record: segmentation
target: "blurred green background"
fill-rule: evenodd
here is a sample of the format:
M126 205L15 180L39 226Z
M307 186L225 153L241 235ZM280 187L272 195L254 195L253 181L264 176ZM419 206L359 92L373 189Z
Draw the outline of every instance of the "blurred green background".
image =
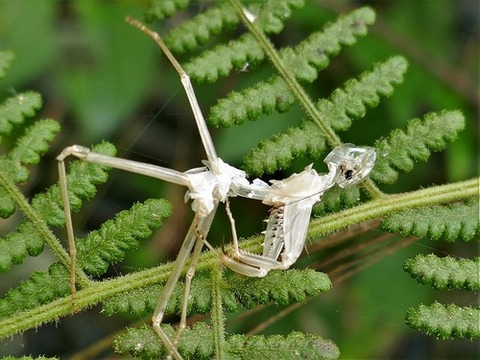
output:
M104 1L0 0L0 49L11 49L17 56L6 77L0 81L0 99L27 90L38 91L45 102L40 116L58 119L63 129L41 166L36 168L25 190L31 195L57 181L55 156L66 146L76 143L88 146L105 139L117 145L120 156L153 163L183 171L199 165L203 154L190 110L177 76L151 40L124 22L125 15L141 18L149 1ZM306 7L294 12L282 33L272 38L276 47L294 45L342 13L367 4L377 11L377 21L368 35L351 48L344 48L314 83L305 87L313 98L327 95L346 80L370 69L372 64L398 54L405 56L410 64L404 83L398 86L390 99L385 99L341 137L346 142L369 144L398 127L404 127L407 119L443 109L460 109L466 117L466 130L442 153L433 155L427 164L418 164L413 172L402 176L396 186L384 187L387 192L415 190L420 187L467 179L477 174L479 4L476 0L364 1L334 1L306 0ZM463 293L433 292L415 282L402 269L405 260L420 252L473 256L475 245L454 245L420 240L411 246L386 257L266 328L265 333L288 333L294 330L319 333L335 341L345 359L400 358L413 359L464 358L474 357L479 348L470 341L437 341L407 328L403 322L406 310L422 301L428 303L434 300L470 303L475 300ZM149 197L165 197L173 203L175 212L163 231L111 271L111 276L150 266L174 256L191 218L190 208L182 202L184 189L134 175L114 171L108 184L75 218L77 233L96 228L115 213ZM0 343L0 355L44 354L80 358L112 358L108 343L102 352L86 353L90 346L104 340L128 323L140 319L104 318L94 309ZM229 163L239 165L243 156L261 139L297 123L304 115L301 109L295 107L287 114L275 114L238 127L212 130L218 153ZM268 77L273 71L267 61L249 73L236 72L215 84L194 84L201 107L205 112L230 90L243 88ZM36 270L46 269L52 260L47 252L6 274L0 274L0 295ZM240 235L249 236L261 230L262 209L240 202L233 204ZM193 1L189 9L155 28L162 33L210 5L213 1ZM269 319L279 309L272 307L243 322L233 321L227 331L248 331L262 319ZM217 243L229 235L222 216L210 236ZM15 221L0 220L0 235L6 234ZM301 168L309 159L299 159L294 168ZM228 41L232 34L217 37L220 42ZM182 63L194 55L178 56Z

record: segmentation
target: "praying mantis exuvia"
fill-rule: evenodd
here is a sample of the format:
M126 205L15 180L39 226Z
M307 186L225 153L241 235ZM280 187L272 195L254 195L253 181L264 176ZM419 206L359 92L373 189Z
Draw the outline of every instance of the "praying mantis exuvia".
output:
M159 35L135 19L127 18L127 22L136 27L154 39L178 73L190 104L207 158L203 167L196 168L183 172L150 164L108 156L92 152L87 148L76 145L65 148L58 157L59 180L66 221L67 234L71 260L71 276L72 302L75 302L75 281L76 257L74 237L66 179L64 159L70 155L85 161L144 175L187 187L186 199L192 199L192 206L195 216L177 256L171 273L160 296L152 318L153 327L164 344L168 352L168 358L182 359L176 347L182 331L186 325L186 306L196 262L205 244L211 248L206 239L219 203L224 202L231 226L233 238L233 254L229 255L222 251L219 255L223 263L233 270L244 275L262 277L273 269L288 269L299 257L304 245L312 207L327 190L335 186L345 187L358 182L365 178L373 167L375 159L375 150L369 147L357 147L351 144L345 144L333 149L324 160L330 171L324 175L320 175L310 166L300 173L279 181L272 181L270 185L258 179L251 182L247 179L246 173L226 163L218 157L213 143L188 76L163 42ZM240 196L261 201L271 207L270 215L265 234L262 254L253 254L239 249L233 216L230 211L228 197ZM161 326L165 310L177 282L190 256L191 261L186 273L185 288L181 318L177 334L173 340L167 337Z

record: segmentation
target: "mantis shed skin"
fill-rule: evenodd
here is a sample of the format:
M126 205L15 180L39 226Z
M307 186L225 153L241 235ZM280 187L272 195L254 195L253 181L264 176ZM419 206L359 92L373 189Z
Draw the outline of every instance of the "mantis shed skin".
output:
M178 73L191 107L204 149L208 159L203 162L205 166L182 172L150 164L98 154L83 146L75 145L65 148L58 156L59 181L65 217L71 261L71 274L72 304L75 309L76 279L76 253L64 161L70 155L85 161L140 174L187 187L185 200L192 200L192 206L195 216L182 244L169 277L159 298L152 319L153 327L164 344L168 353L167 358L182 359L176 345L186 324L187 306L191 281L194 275L196 262L204 245L211 246L207 241L208 233L219 204L224 202L231 224L234 247L232 257L222 252L218 255L226 265L238 273L249 276L264 277L271 269L288 269L298 258L304 246L312 207L328 189L336 185L345 187L364 179L373 167L375 156L373 148L344 144L332 150L325 160L329 170L328 174L320 175L310 166L300 173L283 180L274 180L269 184L257 179L248 182L246 173L226 163L217 156L215 148L188 76L163 42L160 36L135 19L127 18L126 21L153 38L168 58ZM229 209L228 198L238 196L259 200L271 207L262 254L253 254L239 249L233 216ZM161 325L168 302L189 258L191 258L186 274L182 313L178 331L174 339L170 339L163 330Z

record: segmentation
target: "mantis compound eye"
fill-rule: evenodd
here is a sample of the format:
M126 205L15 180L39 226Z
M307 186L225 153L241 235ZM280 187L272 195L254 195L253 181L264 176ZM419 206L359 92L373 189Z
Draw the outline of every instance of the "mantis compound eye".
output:
M353 177L353 172L354 174L353 170L349 169L350 170L346 170L344 176L346 181L347 180L351 180Z

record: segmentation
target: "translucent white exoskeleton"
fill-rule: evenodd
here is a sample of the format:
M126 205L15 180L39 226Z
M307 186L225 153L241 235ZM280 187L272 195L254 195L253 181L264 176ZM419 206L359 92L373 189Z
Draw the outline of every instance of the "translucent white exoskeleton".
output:
M232 215L228 213L232 224L233 242L233 254L229 256L223 252L222 260L228 267L237 272L249 276L263 277L272 269L288 269L298 258L303 250L313 205L321 200L322 195L335 185L344 188L359 182L367 176L373 168L376 156L375 149L368 147L357 147L352 144L344 144L333 149L324 160L329 170L328 174L320 175L310 165L305 170L298 174L294 174L284 180L271 180L271 186L257 179L249 186L244 186L231 189L236 195L260 200L271 207L264 240L262 254L255 254L244 251L239 248Z
M66 221L67 234L71 260L71 276L72 302L75 307L75 294L76 252L66 178L64 160L70 155L85 161L144 175L187 187L186 200L192 199L192 206L195 216L177 256L171 273L158 300L152 319L152 325L168 351L168 358L183 359L175 347L186 324L187 304L191 282L194 275L196 262L205 244L211 247L206 240L211 225L219 204L225 201L227 213L231 222L234 245L233 258L220 254L224 262L235 271L248 276L264 276L270 269L286 269L296 261L303 247L313 204L319 201L324 192L335 185L344 187L364 178L372 168L375 155L373 149L346 144L334 149L325 160L329 168L329 174L319 176L316 171L309 167L299 174L295 174L285 180L273 181L271 185L257 179L250 183L243 171L231 166L218 157L213 143L188 76L163 42L160 36L135 19L127 18L128 22L153 38L170 61L178 73L190 104L207 158L204 162L205 166L182 172L150 164L98 154L83 146L75 145L65 148L58 157L59 181ZM259 200L272 207L265 237L264 251L261 255L250 254L239 249L233 216L228 205L228 197L240 196ZM178 331L174 339L170 339L161 328L165 310L175 287L190 257L191 261L186 273L185 288L181 318Z
M168 358L182 359L176 348L176 343L186 325L186 306L190 288L191 280L194 274L196 261L201 252L219 203L227 200L228 196L232 196L230 191L231 187L240 188L249 185L245 172L227 164L218 157L188 75L184 71L163 42L160 36L135 19L127 18L128 22L154 39L168 58L178 73L190 104L207 158L204 162L205 166L182 172L150 164L127 160L95 153L83 146L75 145L65 148L57 158L59 171L59 180L66 220L67 234L69 245L71 261L71 276L72 302L75 307L75 290L76 255L74 237L68 193L64 160L69 156L73 156L85 161L144 175L187 187L186 200L192 199L192 206L195 216L178 254L172 271L159 298L152 320L153 326L169 352ZM160 326L169 300L190 255L192 259L186 277L184 299L184 305L178 332L174 340L168 338Z

